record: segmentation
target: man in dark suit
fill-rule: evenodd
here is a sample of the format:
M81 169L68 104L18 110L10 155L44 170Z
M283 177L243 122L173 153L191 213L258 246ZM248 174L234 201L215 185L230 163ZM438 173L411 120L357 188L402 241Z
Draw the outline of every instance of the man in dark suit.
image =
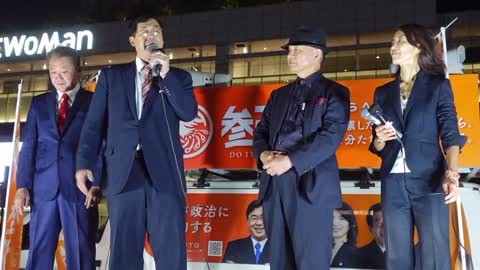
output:
M14 209L19 214L23 214L23 207L31 204L30 237L30 250L26 269L53 269L55 253L57 247L60 230L63 229L67 259L66 263L69 270L81 269L90 270L94 268L95 254L95 235L98 223L98 211L96 206L90 207L100 199L100 189L96 180L85 196L75 186L75 155L82 126L89 107L92 93L81 88L79 84L80 70L80 57L74 50L68 47L57 47L48 54L48 65L51 82L56 89L45 94L33 97L23 132L23 145L20 153ZM99 172L98 158L92 158L92 170Z
M92 179L91 171L92 157L98 153L102 139L106 139L105 157L106 176L102 180L101 185L107 201L111 225L111 238L110 269L119 270L143 269L144 232L148 232L157 269L186 270L186 248L185 237L186 215L186 190L183 160L183 149L180 142L179 121L192 121L197 115L197 104L193 91L191 75L187 72L169 66L169 57L162 52L163 41L163 29L157 19L142 17L131 22L131 34L129 41L136 51L137 58L131 63L113 66L101 72L81 136L77 158L77 184L82 191L86 193L85 182Z
M261 170L259 199L263 200L266 229L270 244L276 250L271 255L271 265L274 270L289 269L329 269L332 245L332 229L333 209L341 206L342 202L337 161L335 153L340 144L348 126L350 109L348 89L324 77L320 71L321 64L327 51L325 33L308 27L299 27L291 36L288 43L283 48L289 50L288 61L290 69L299 76L296 81L272 92L254 135L254 154Z
M381 203L376 203L369 208L366 218L369 229L372 234L374 238L370 243L358 249L357 254L358 261L361 268L372 269L385 269L385 254L384 231L383 215Z
M250 236L245 238L240 239L229 242L222 262L242 264L265 264L270 262L269 257L269 243L266 234L263 222L263 210L262 201L256 200L250 203L246 210L247 224L250 231Z

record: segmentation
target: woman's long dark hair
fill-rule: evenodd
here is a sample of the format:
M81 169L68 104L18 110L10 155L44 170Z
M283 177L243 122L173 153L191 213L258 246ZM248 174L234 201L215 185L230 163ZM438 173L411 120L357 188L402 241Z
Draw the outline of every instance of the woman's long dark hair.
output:
M411 45L417 47L420 51L419 56L418 63L421 69L428 74L441 77L445 77L445 66L444 62L439 53L438 47L433 35L431 31L424 26L417 24L405 24L398 27L397 31L401 31L404 33L407 40Z
M358 234L358 227L356 219L354 212L352 208L348 203L344 202L343 201L341 208L337 208L336 210L342 217L348 221L349 225L349 229L347 235L347 242L356 246L357 242Z

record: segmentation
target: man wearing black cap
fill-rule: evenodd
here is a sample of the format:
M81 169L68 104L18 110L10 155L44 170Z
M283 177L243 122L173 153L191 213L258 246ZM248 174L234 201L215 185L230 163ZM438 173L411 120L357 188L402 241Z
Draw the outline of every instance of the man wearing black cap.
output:
M290 70L298 76L297 80L272 92L254 135L254 154L261 170L259 199L264 201L264 216L267 233L271 246L275 247L275 252L271 253L271 270L293 270L330 269L330 262L332 245L333 209L342 205L337 159L335 153L343 138L349 122L349 92L347 88L325 78L320 71L321 64L327 51L325 34L321 31L307 27L299 27L291 35L288 43L281 48L288 49L288 63Z

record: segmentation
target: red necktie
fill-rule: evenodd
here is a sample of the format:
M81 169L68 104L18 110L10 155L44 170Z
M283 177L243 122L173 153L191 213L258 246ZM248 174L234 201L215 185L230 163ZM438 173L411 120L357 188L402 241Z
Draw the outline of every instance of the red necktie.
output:
M63 131L64 126L69 110L70 110L69 97L67 93L64 93L62 96L62 100L58 113L58 127L61 134Z
M152 73L152 69L150 65L145 65L143 69L144 77L144 82L142 88L142 95L143 103L144 105L149 91L151 87L153 79Z

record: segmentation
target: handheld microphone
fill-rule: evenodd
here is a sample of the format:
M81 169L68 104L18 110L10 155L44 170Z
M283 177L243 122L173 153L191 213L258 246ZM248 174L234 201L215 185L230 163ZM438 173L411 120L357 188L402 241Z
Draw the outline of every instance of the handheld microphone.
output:
M146 46L146 50L150 52L151 53L158 51L162 52L162 53L164 52L163 48L160 48L156 43L152 42ZM152 76L154 77L158 77L161 69L162 67L162 65L158 63L154 63L153 65L152 63Z
M361 116L365 119L373 123L378 126L379 125L383 124L382 123L378 118L371 114L367 108L363 108L361 111Z
M383 124L388 125L393 128L396 134L398 140L404 136L401 132L394 128L391 122L387 122L382 115L382 110L380 106L376 104L372 104L372 106L368 109L364 108L361 113L362 117L372 122L376 125L380 125Z
M386 124L387 121L383 118L382 113L383 112L380 106L376 104L372 104L372 106L368 110L370 113L371 114L379 118L383 124Z

